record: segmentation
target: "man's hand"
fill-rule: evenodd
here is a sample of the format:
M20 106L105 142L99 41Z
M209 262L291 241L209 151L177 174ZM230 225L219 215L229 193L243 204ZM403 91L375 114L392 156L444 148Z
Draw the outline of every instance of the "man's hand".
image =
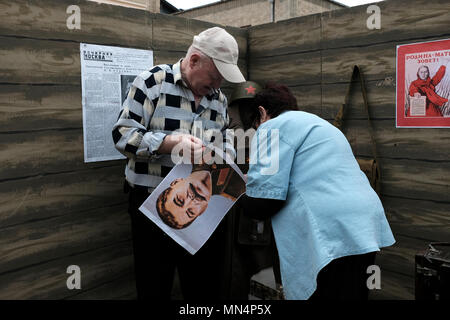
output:
M156 153L163 154L169 154L173 152L179 153L176 155L180 155L180 151L183 153L188 152L192 163L199 162L195 159L201 159L202 153L204 148L202 140L198 138L188 134L176 134L168 135L165 138Z

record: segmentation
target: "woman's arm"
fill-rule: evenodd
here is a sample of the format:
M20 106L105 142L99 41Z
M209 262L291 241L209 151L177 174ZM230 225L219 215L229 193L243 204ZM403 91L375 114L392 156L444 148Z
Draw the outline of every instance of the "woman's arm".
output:
M285 201L284 200L257 198L250 197L245 194L238 200L240 204L244 210L244 214L249 217L260 220L265 220L271 217L281 210L284 205Z
M431 81L434 86L438 85L444 76L446 71L446 68L443 64L436 73L432 79L432 81Z

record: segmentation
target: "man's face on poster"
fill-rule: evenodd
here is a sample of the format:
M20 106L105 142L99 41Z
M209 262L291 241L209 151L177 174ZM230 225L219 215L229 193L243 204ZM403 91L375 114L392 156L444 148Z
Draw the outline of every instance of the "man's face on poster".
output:
M429 72L428 67L424 66L423 66L418 69L418 77L422 80L426 80L428 78L429 74Z
M197 171L190 174L187 178L174 180L171 184L169 188L162 192L158 198L156 206L159 214L161 218L165 223L174 228L179 229L186 227L205 211L212 194L212 183L210 171Z

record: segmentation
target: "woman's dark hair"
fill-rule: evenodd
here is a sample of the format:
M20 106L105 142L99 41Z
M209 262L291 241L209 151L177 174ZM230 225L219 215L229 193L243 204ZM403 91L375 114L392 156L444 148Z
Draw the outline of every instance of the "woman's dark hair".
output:
M260 121L260 114L257 106L263 106L266 110L269 116L272 118L276 117L285 111L292 110L298 110L297 101L296 99L290 90L286 85L278 84L272 82L268 82L264 87L262 91L256 94L252 104L253 104L251 109L252 111L250 117L254 125Z

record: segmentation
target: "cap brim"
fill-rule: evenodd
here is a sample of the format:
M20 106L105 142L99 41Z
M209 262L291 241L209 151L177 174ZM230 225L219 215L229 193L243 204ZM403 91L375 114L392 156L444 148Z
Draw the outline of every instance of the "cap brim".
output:
M214 59L213 60L215 65L219 72L226 81L233 83L239 83L244 82L246 81L244 77L239 69L237 65L225 63L221 61Z

